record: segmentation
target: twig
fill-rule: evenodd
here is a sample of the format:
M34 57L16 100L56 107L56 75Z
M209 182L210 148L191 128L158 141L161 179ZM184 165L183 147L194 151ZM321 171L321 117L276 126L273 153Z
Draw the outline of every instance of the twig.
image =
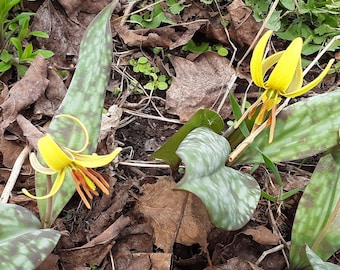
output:
M218 107L217 112L218 113L219 113L226 100L229 95L231 89L235 82L238 77L236 74L235 75L234 73L230 79L229 83L222 99Z
M338 36L333 37L331 41L325 46L323 50L321 50L318 54L308 66L303 72L303 76L305 76L309 71L316 63L321 57L321 56L325 54L325 53L336 40L340 40L340 35L336 35Z
M32 146L28 145L26 145L19 155L15 162L11 172L10 176L2 193L0 199L0 203L7 203L9 199L11 193L18 177L20 173L21 168L27 157L31 151L32 150Z
M154 163L149 163L141 161L131 160L127 160L129 161L121 161L117 164L120 165L129 166L145 168L170 168L170 166L166 164Z
M162 121L173 123L179 124L183 124L182 122L176 119L172 119L158 116L150 115L138 112L133 111L128 109L123 108L123 112L125 112L132 115L138 116L144 118L157 120Z
M236 69L237 71L239 68L239 67L244 60L253 48L254 47L267 24L272 15L275 10L275 9L279 2L279 0L275 0L275 1L272 5L265 20L264 20L262 25L260 29L254 39L254 40L244 55L238 63Z

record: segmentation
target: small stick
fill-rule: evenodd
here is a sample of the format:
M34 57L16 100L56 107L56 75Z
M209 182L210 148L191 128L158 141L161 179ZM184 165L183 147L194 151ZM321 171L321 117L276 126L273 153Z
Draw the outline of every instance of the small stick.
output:
M26 159L30 152L31 152L32 148L30 145L26 145L19 155L15 162L11 172L10 176L2 193L0 199L0 203L7 203L9 199L11 193L18 177L20 173L21 168Z

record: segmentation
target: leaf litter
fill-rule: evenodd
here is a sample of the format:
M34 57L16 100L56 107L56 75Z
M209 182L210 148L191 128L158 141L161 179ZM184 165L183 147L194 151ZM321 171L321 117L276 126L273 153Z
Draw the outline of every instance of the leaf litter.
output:
M202 203L191 194L172 189L180 175L169 176L170 170L157 165L145 151L145 142L152 140L159 146L181 126L170 122L176 115L184 123L199 107L217 108L232 76L236 72L227 59L211 52L194 55L180 54L180 47L192 39L217 41L232 50L231 40L241 48L251 45L261 25L255 21L241 0L236 0L222 9L230 23L228 40L226 30L221 24L219 11L207 9L202 3L194 2L185 9L182 15L170 16L175 25L163 25L155 29L134 29L127 20L114 20L130 7L123 0L112 20L115 50L129 58L139 53L159 62L172 74L172 84L166 93L151 93L145 92L141 95L130 90L124 90L116 96L108 92L105 105L108 110L103 117L98 153L111 152L114 141L125 148L120 165L110 165L100 170L110 184L110 196L95 197L91 211L79 203L80 199L75 195L54 224L54 228L64 233L55 251L38 269L58 269L59 264L65 269L88 269L95 264L98 269L173 269L174 265L179 269L284 269L286 265L282 251L269 254L256 266L257 261L263 253L281 243L281 238L289 239L293 216L300 194L293 195L283 206L274 204L269 208L265 200L261 200L251 221L242 229L232 232L227 232L213 227ZM50 39L38 39L41 48L52 50L56 55L47 63L40 58L32 63L25 77L13 86L3 83L1 106L1 144L0 193L5 185L14 162L28 140L33 145L56 110L66 92L68 81L57 76L55 71L66 70L71 78L77 61L79 44L84 31L91 20L109 1L53 1L45 0L40 6L31 29L47 32ZM33 188L33 172L26 160L12 194L11 203L23 205L37 214L36 202L26 198L20 191L22 187ZM284 172L284 191L305 185L308 178L308 167L301 170L290 169ZM128 88L127 63L116 61L122 59L119 54L115 54L115 71L111 83ZM269 194L279 194L279 188L269 174L261 169L256 178ZM166 52L174 52L174 56L168 58L163 55L154 56L149 47L162 46ZM243 95L246 84L240 78L231 90ZM220 112L224 119L230 117L230 105L225 101ZM128 105L136 104L135 115L123 108ZM247 63L240 67L247 71ZM141 166L125 165L134 163ZM235 58L242 58L242 53Z

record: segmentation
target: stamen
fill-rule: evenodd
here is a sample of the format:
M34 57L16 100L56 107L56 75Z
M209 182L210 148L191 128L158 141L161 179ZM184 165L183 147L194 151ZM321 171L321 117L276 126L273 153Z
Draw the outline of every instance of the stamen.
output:
M92 200L93 198L93 197L88 186L85 181L84 177L80 171L76 170L72 170L72 172L71 174L75 181L78 181L76 182L80 183L81 188L84 190L88 198Z
M78 182L76 177L71 173L73 181L74 181L75 186L78 193L85 205L88 209L91 209L91 207L85 195L81 189L80 187L80 183Z
M93 182L101 191L107 195L109 195L109 193L108 188L110 187L106 180L97 172L90 168L87 168L79 167L80 170L93 181Z

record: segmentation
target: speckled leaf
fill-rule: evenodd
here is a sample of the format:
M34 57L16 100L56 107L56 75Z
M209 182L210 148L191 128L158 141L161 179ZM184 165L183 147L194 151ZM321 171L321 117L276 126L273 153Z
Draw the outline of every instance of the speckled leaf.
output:
M306 249L306 253L309 261L311 265L313 270L340 270L340 266L327 262L325 262L312 251L307 244Z
M176 153L182 159L186 166L185 175L176 186L176 188L188 191L193 193L200 198L205 205L210 216L211 222L217 227L229 230L235 230L244 226L250 219L258 203L260 196L260 189L258 184L252 176L225 166L225 163L230 152L230 145L226 139L205 127L201 127L195 129L187 135L180 145Z
M253 145L258 147L272 162L278 162L301 159L320 153L338 144L339 140L339 135L338 131L340 127L340 88L339 90L315 96L286 107L279 115L278 114L273 143L268 143L269 130L268 128L255 138ZM256 149L256 147L249 147L235 163L239 164L254 163L263 163L262 155Z
M111 15L119 0L116 0L100 12L91 23L88 27L84 35L80 46L79 59L73 78L67 93L61 105L56 114L67 114L72 115L79 119L86 127L90 137L90 141L88 146L84 153L91 153L95 151L97 147L99 133L105 92L110 74L110 69L112 61L112 34L110 24ZM64 117L62 118L54 118L49 127L48 132L62 145L74 149L80 149L84 144L84 138L83 133L77 125L70 119ZM47 219L47 225L51 224L75 192L75 188L70 174L67 172L65 180L61 189L53 198L53 209L51 217ZM38 196L47 195L46 186L46 175L36 174L36 192ZM46 200L38 200L40 215L42 220L45 220Z
M337 209L334 213L336 214L334 218L331 218L331 214L338 205L340 198L340 150L332 154L328 154L320 159L316 167L309 183L305 190L298 207L294 221L292 232L292 243L290 251L290 260L292 269L301 269L305 266L310 265L304 251L306 243L322 260L327 260L334 252L340 248L340 214Z
M215 112L211 110L207 109L199 109L190 119L187 123L182 126L165 144L155 152L151 156L156 159L160 159L164 161L171 166L172 169L176 169L180 162L180 158L176 154L177 149L180 144L190 131L198 127L208 127L213 130L217 133L219 133L224 129L224 124L222 118Z
M9 204L0 204L0 269L13 270L19 270L23 269L28 270L33 270L49 255L56 245L60 237L60 232L50 229L40 229L41 225L40 221L29 211L27 209L17 205Z

